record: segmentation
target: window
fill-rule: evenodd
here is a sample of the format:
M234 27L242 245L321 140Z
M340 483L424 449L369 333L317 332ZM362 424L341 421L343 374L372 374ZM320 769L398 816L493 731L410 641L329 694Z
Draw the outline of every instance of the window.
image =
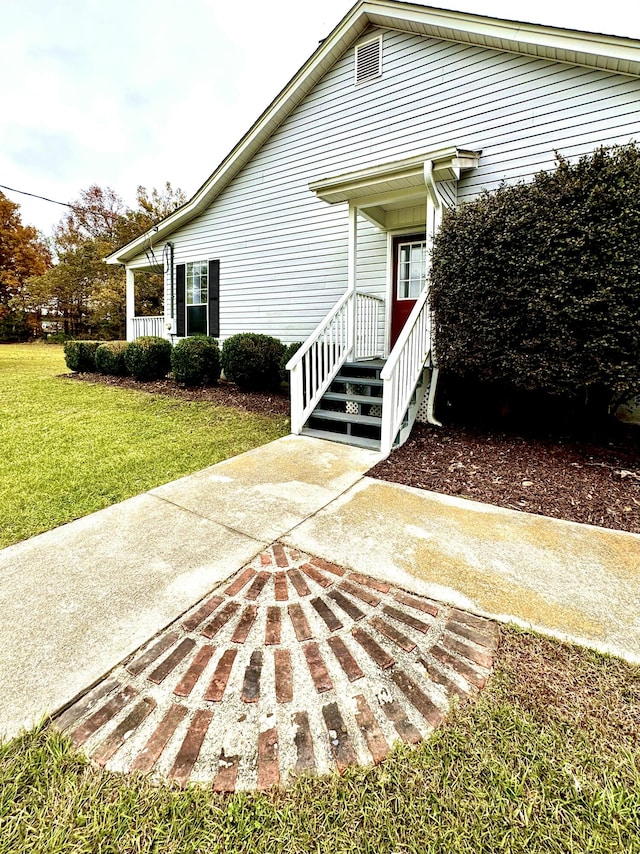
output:
M218 337L220 327L220 262L217 258L211 260L175 264L176 308L176 335L180 337L202 334Z
M426 273L426 241L412 241L398 244L397 296L397 300L417 299L425 285Z
M208 280L208 261L186 263L186 332L188 336L200 334L206 335L208 331L207 326Z

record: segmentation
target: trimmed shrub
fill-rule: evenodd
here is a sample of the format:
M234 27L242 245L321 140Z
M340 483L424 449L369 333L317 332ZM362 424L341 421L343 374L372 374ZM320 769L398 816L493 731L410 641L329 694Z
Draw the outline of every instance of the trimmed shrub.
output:
M226 379L247 390L264 390L277 388L281 382L281 360L285 348L281 341L270 336L254 333L239 333L225 340L222 345L221 362Z
M445 213L433 251L431 302L435 322L438 365L459 374L484 380L506 382L516 388L542 391L571 398L604 397L611 406L640 392L640 254L637 249L640 230L640 149L634 145L600 149L572 164L560 157L556 171L539 173L531 183L504 187Z
M124 352L124 359L127 370L138 380L145 381L164 378L169 372L171 367L171 357L172 345L168 340L154 336L143 336L134 341L129 343Z
M220 375L220 358L218 342L215 338L207 336L194 336L179 340L171 352L171 367L175 380L186 385L215 385Z
M99 341L71 340L64 343L64 354L66 365L71 371L82 372L94 372L97 370L96 363L96 350L103 343Z
M118 376L124 376L129 373L125 362L124 355L126 350L129 345L126 341L112 341L101 344L97 349L95 355L95 361L97 370L103 374Z
M289 373L286 368L286 365L295 353L299 350L303 343L304 342L293 342L292 344L286 345L282 356L280 365L281 367L281 377L282 381L289 381Z

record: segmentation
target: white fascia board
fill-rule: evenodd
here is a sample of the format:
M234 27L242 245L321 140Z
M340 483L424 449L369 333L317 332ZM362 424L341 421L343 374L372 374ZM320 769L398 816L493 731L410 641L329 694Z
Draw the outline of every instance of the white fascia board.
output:
M364 8L372 25L401 30L406 29L406 21L411 20L412 31L436 38L467 43L516 53L533 55L640 77L640 41L628 38L487 17L389 0L366 0Z
M157 231L149 232L117 250L105 259L108 264L125 263L141 252L151 236L155 240L166 239L173 231L205 210L333 64L371 26L411 32L431 37L471 44L577 64L638 77L640 73L640 42L632 39L503 20L391 0L359 0L351 9L263 113L210 177L187 203L156 226Z
M357 201L361 204L367 204L381 196L398 191L402 194L403 188L409 196L412 188L424 188L424 162L433 162L434 176L441 181L458 177L459 171L475 168L478 164L481 152L460 149L455 146L430 151L404 160L385 163L348 173L311 182L308 187L321 199L331 204L353 200Z

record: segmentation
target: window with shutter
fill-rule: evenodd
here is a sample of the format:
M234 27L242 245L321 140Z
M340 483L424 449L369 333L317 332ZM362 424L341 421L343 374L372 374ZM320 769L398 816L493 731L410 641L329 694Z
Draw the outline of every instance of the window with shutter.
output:
M220 264L219 260L208 260L176 265L176 332L179 337L198 335L210 335L215 337L219 336L219 274Z

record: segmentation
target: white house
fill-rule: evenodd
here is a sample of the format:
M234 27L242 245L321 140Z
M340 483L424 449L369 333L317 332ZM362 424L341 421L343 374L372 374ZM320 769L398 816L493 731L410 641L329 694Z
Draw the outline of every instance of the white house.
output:
M112 254L107 261L127 266L127 338L154 333L174 338L204 332L222 339L245 330L305 343L291 361L292 430L336 437L387 451L405 439L418 412L430 419L438 372L431 351L427 271L429 247L443 208L474 197L483 189L528 178L554 166L556 151L572 159L602 145L628 143L640 134L640 41L477 16L389 0L359 0L191 199L152 230ZM164 315L158 318L134 317L135 273L163 263L165 279Z

